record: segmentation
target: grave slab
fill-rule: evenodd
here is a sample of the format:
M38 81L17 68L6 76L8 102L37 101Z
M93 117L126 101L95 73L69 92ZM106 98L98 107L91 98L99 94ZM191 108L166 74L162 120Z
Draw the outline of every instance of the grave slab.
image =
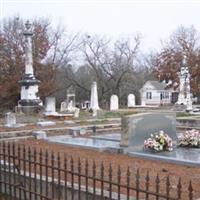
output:
M113 152L121 152L122 150L119 145L119 142L113 141L109 141L97 139L89 138L84 138L78 137L74 138L70 138L67 136L65 137L61 137L53 138L51 137L47 138L47 141L55 143L65 144L70 146L86 148L87 149L95 149L101 151L105 151L107 150Z
M44 127L47 126L52 126L56 125L56 122L50 121L39 121L41 122L37 122L37 125Z
M110 134L104 134L93 136L90 137L92 138L101 139L101 140L116 141L120 141L121 139L121 134L119 133L114 133Z
M173 151L169 152L168 151L162 152L154 152L143 150L132 151L128 151L127 154L131 156L143 158L145 159L156 160L172 163L184 165L193 166L200 166L200 149L194 148L183 148L179 147L181 148L174 148Z

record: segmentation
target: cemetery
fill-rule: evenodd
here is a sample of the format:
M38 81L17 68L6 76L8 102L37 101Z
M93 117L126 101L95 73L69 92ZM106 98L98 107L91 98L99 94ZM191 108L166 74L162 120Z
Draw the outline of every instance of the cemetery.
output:
M33 48L32 43L33 35L31 22L27 21L23 31L25 55L25 69L20 81L20 97L12 109L6 109L1 113L0 124L0 197L5 195L19 200L40 199L127 199L200 199L200 113L198 105L193 99L191 85L191 77L188 66L186 54L181 55L179 67L177 88L169 88L169 83L156 80L143 81L143 85L136 93L134 90L126 92L123 98L118 95L117 88L110 90L105 101L100 103L99 98L106 86L99 89L98 85L102 82L94 79L90 83L90 90L81 91L89 94L87 99L82 98L80 102L75 101L80 92L76 92L77 87L71 84L67 87L65 99L59 99L52 93L43 97L39 91L42 87L33 66Z

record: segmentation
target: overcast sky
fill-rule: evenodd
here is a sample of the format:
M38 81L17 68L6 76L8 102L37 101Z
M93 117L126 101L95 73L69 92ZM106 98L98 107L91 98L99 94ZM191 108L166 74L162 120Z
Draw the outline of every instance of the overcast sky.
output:
M187 26L194 25L197 30L200 31L200 0L120 0L0 0L0 15L1 19L5 17L12 16L18 14L25 19L30 19L36 17L47 17L51 19L54 25L58 24L60 22L64 25L71 31L76 31L86 32L89 34L95 34L108 35L109 37L116 38L124 36L130 36L136 33L142 33L142 50L146 52L152 50L156 50L160 48L160 41L165 39L181 25Z

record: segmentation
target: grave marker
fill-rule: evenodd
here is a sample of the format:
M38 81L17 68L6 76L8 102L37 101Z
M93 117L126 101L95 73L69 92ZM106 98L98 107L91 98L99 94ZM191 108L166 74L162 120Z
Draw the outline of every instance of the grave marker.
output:
M162 112L157 112L153 113L145 113L133 115L127 115L122 117L122 131L121 146L125 146L130 147L134 149L141 149L143 148L144 140L148 139L149 138L151 133L160 132L158 131L162 130L167 134L174 140L177 138L176 133L176 120L175 113L169 112L164 113Z
M112 95L110 98L110 110L118 110L119 108L119 103L118 96L116 95Z

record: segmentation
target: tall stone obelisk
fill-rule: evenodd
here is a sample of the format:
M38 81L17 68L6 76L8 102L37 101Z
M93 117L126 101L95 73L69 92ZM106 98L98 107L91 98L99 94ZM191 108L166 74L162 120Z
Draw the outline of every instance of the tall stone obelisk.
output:
M99 109L98 98L97 87L97 83L95 82L93 82L91 86L91 90L90 105L90 109L95 110L99 110L100 108Z
M18 107L25 113L33 112L37 112L42 105L42 101L40 99L38 95L38 85L40 81L35 78L34 73L33 67L32 48L32 35L33 35L30 22L28 20L25 25L25 30L23 34L25 38L25 73L24 73L21 81L19 81L19 82L21 86L21 92L20 99L18 103Z
M184 105L185 105L187 110L192 110L192 101L190 83L190 75L189 70L186 63L186 57L184 54L183 60L181 64L181 70L179 74L179 92L177 104Z

